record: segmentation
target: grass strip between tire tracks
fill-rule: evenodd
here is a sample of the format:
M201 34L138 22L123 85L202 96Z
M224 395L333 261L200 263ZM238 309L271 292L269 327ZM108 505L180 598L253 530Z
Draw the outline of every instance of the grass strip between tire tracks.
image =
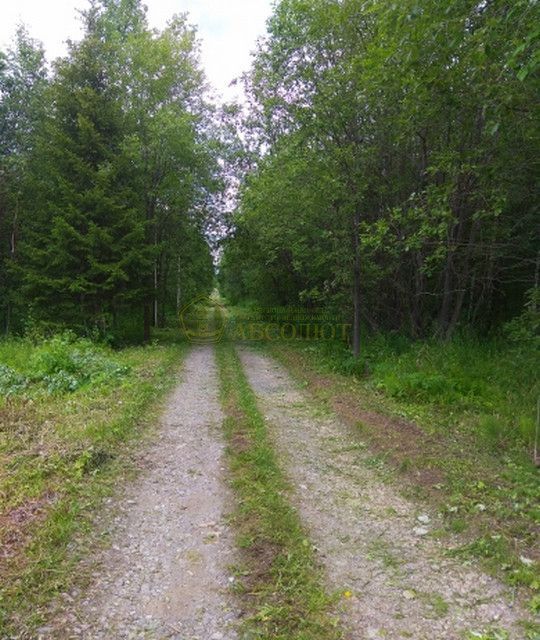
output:
M288 501L289 487L279 468L275 453L269 440L265 421L258 409L255 396L248 382L233 344L223 341L216 348L220 374L221 396L225 414L224 426L228 445L227 450L238 506L233 521L238 530L238 542L243 554L243 565L239 569L238 589L248 613L244 622L246 637L277 640L336 640L342 637L336 617L332 610L333 599L326 593L322 583L322 573L317 565L312 545L303 529L296 512Z

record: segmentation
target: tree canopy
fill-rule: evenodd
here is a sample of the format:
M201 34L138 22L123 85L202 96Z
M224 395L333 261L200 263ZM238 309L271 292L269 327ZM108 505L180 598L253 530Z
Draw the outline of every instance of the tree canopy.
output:
M389 3L383 0L283 0L277 4L246 81L250 105L243 123L247 138L257 141L256 167L244 181L232 239L226 240L221 275L224 290L231 299L328 307L354 323L353 347L358 354L360 326L404 332L414 336L449 336L464 324L486 330L520 313L538 281L538 203L536 151L538 140L538 3L528 0L514 2L461 0Z
M47 74L41 47L20 29L13 49L2 57L0 108L2 112L2 243L1 266L5 325L30 318L107 331L127 320L140 316L140 327L148 339L151 324L163 325L167 310L174 310L184 299L211 288L213 277L211 250L204 238L205 211L219 184L215 143L211 136L212 109L205 97L205 79L200 67L197 34L184 15L174 16L162 32L149 29L143 5L137 0L94 0L83 14L84 35L80 42L71 42L67 56L56 61L52 73Z
M145 338L183 303L213 286L213 258L209 244L224 236L219 281L230 300L324 308L353 325L352 348L359 354L361 328L449 338L460 326L488 330L537 307L539 274L537 157L539 110L538 3L531 0L461 0L389 3L385 0L282 0L276 3L245 80L246 104L217 107L208 100L196 31L185 15L174 16L162 31L150 29L141 0L92 0L83 15L84 35L48 70L42 47L20 28L10 49L0 55L0 316L5 329L20 329L30 319L106 331L127 321L136 323Z

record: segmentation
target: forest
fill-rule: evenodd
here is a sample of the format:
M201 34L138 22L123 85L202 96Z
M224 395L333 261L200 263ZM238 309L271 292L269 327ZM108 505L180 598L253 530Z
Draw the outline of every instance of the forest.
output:
M395 331L418 339L433 336L448 340L459 328L471 328L484 334L521 315L514 329L534 332L539 279L538 218L538 6L532 1L444 2L331 2L314 0L280 2L268 24L269 34L258 50L251 73L246 78L249 100L246 137L251 154L231 237L226 240L221 274L223 291L233 300L253 299L256 303L330 308L355 325L353 350L358 354L360 327L376 332Z
M83 40L70 43L69 54L47 69L43 48L21 27L17 32L13 48L2 55L0 71L0 313L4 332L21 333L33 323L56 331L68 326L80 333L120 340L149 339L151 326L163 326L166 315L174 315L180 302L210 288L213 278L213 263L205 235L220 182L217 161L218 142L213 132L213 109L206 99L194 28L179 15L160 34L149 29L142 4L131 2L93 2L83 16L85 32Z
M55 61L22 23L0 55L0 638L8 640L155 638L214 640L426 640L538 640L540 632L540 378L540 180L540 2L526 0L274 0L247 69L233 69L242 99L218 98L205 71L202 36L186 11L156 29L142 0L89 0L80 15L82 33ZM235 9L253 0L229 0Z
M418 3L295 1L279 2L244 80L247 98L245 105L230 105L221 112L207 99L194 28L179 16L161 33L151 32L138 2L94 2L84 15L85 35L49 73L41 46L21 26L12 49L3 54L0 81L1 108L0 273L2 324L6 333L23 331L29 322L48 322L90 330L141 331L148 340L151 326L162 326L181 304L212 287L213 265L206 238L218 239L220 287L230 301L327 309L354 325L353 350L358 355L361 326L375 332L396 331L417 339L433 335L445 340L464 327L487 333L514 319L513 332L534 332L539 280L537 148L538 136L538 6L529 0L480 2Z

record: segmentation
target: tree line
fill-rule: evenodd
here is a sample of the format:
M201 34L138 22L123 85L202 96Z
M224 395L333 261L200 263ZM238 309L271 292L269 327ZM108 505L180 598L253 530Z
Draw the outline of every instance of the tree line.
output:
M248 102L241 122L249 169L244 181L230 239L225 240L220 275L223 290L231 301L248 300L264 305L297 305L331 310L354 325L353 349L360 352L360 327L375 331L398 331L414 337L437 336L447 339L464 325L484 332L524 313L536 312L540 260L538 249L539 33L540 5L533 0L401 0L283 0L276 5L268 24L268 35L259 44L251 71L245 78Z
M79 42L69 42L68 53L48 69L42 46L20 27L10 49L0 54L0 320L5 331L24 329L29 322L78 327L85 331L132 332L149 339L151 325L162 326L167 316L200 292L209 292L213 281L213 259L204 233L221 184L213 109L206 97L205 80L199 62L199 47L195 31L183 15L174 16L162 31L150 29L140 0L92 0L82 15L84 34Z

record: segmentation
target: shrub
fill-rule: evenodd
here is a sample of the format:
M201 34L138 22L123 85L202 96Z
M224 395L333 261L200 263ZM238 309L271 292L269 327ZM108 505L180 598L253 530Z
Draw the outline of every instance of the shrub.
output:
M110 350L98 345L90 340L78 338L71 332L65 332L49 338L42 339L36 347L30 340L9 340L0 343L0 395L18 394L35 390L44 389L49 393L61 393L72 392L86 385L95 385L109 382L122 378L128 371L127 367L121 365L113 358Z
M514 342L529 346L534 349L540 349L540 313L538 309L540 306L540 290L535 288L529 291L527 295L528 301L522 314L505 325L504 330L509 339Z
M28 383L28 381L26 377L18 373L8 366L0 363L0 394L7 396L14 394L19 393L25 389Z
M403 373L399 375L393 372L385 375L379 383L379 387L384 389L388 393L394 397L416 401L427 401L433 398L438 398L448 400L455 395L453 387L450 380L443 375L420 372Z
M121 377L127 372L127 368L120 365L107 355L104 349L100 348L89 340L77 338L72 332L66 332L44 341L35 351L31 359L32 381L44 384L49 393L73 391L89 383L96 384L110 381Z

